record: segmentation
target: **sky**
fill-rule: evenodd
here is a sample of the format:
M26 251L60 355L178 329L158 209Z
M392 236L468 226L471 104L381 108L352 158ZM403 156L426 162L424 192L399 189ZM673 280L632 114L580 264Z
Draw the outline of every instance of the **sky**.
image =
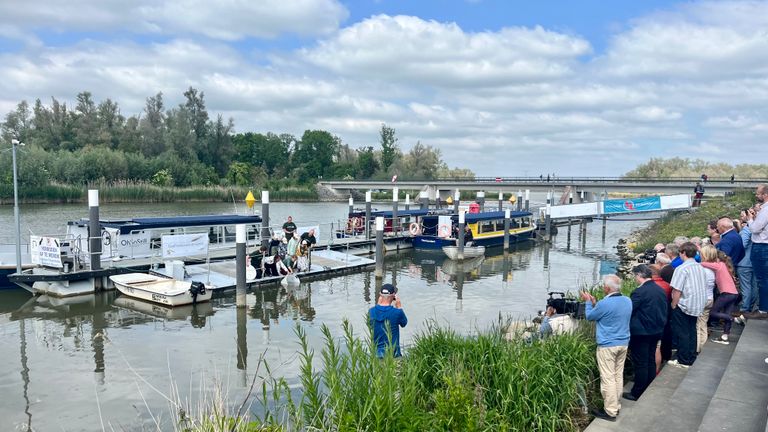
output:
M395 128L401 149L407 151L418 142L438 148L449 167L471 168L479 176L510 176L554 173L559 176L620 175L653 157L684 157L731 163L764 163L768 133L768 1L735 1L461 0L173 0L0 0L0 116L12 110L20 100L50 102L51 96L71 104L78 92L89 90L97 101L109 98L119 102L123 116L141 114L146 98L162 91L168 108L180 104L189 85L204 92L209 112L233 118L236 132L267 132L301 134L308 129L327 130L352 147L377 146L382 123Z

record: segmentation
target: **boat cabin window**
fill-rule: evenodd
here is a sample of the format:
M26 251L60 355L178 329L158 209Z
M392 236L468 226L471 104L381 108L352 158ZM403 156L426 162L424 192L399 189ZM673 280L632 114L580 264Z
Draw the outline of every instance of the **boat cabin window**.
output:
M479 224L479 233L487 233L496 231L496 221L492 220L488 221L481 221Z
M530 221L530 217L526 217L522 219L522 227L528 227L531 225Z
M516 219L512 219L510 225L511 228L517 228L521 226L521 222L519 218L514 218Z

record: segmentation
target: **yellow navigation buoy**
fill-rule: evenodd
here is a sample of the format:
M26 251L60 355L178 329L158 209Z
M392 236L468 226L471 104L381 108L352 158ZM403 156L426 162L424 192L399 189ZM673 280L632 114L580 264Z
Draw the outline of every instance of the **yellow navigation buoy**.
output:
M511 204L515 204L517 200L516 196L514 194L510 196L509 201Z
M449 196L446 200L446 204L450 205L453 204L453 198Z
M254 196L251 191L249 191L245 199L246 205L247 203L248 208L253 208L254 204L255 204L256 200Z

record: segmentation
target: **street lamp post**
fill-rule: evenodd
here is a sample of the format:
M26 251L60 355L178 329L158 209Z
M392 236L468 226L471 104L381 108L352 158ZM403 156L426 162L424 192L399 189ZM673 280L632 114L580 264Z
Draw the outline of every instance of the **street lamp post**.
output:
M17 146L23 146L24 144L13 138L11 142L12 146L13 179L14 193L14 212L16 231L16 269L17 273L21 273L22 269L21 254L21 238L20 221L18 195L18 178L16 152Z

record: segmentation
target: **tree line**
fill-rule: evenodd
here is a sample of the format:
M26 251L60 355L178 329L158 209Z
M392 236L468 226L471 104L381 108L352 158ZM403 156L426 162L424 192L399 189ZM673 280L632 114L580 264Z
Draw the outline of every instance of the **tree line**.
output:
M142 114L124 117L117 102L107 99L97 103L89 91L79 93L73 108L53 97L47 106L38 98L32 106L24 100L5 116L0 128L5 148L13 138L26 144L19 154L19 177L21 185L40 186L52 183L67 184L86 184L90 182L147 182L164 186L227 185L272 187L309 185L323 178L381 179L396 175L403 179L420 178L429 179L446 176L473 176L471 170L449 169L442 159L439 149L418 142L405 154L400 148L395 129L382 124L377 145L350 146L332 133L322 130L306 130L300 138L290 134L249 132L235 133L233 120L208 114L203 92L191 87L183 93L183 103L167 109L162 92L147 98ZM9 151L0 154L0 184L11 184L12 170Z
M652 158L623 175L627 177L650 178L698 178L704 173L710 178L728 178L732 175L737 179L763 179L768 178L768 164L738 164L732 165L725 162L711 162L699 159L677 158Z

